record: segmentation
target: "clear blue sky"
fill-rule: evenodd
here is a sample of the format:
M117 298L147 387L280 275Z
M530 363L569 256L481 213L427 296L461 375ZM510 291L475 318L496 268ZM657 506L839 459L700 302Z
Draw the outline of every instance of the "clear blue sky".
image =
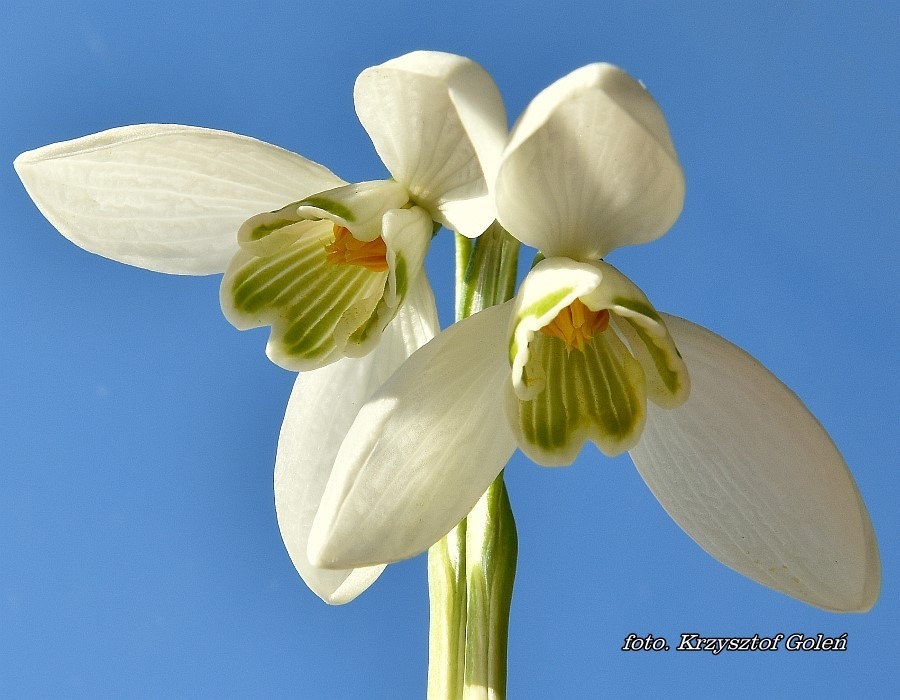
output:
M798 392L825 425L851 465L879 535L884 571L882 599L869 614L842 616L819 611L745 580L703 553L663 512L626 458L608 460L589 448L570 469L547 471L516 455L507 474L521 539L510 648L511 699L671 696L892 695L898 691L898 453L897 296L900 164L900 13L894 3L400 2L108 3L7 0L0 9L0 197L4 251L0 312L0 696L421 698L426 675L427 603L424 557L393 566L366 594L345 608L328 608L304 587L282 547L272 504L272 471L277 435L293 377L263 356L266 331L237 332L217 308L218 278L175 278L132 268L85 253L60 237L30 203L10 164L20 151L128 123L173 122L226 129L274 142L325 164L348 181L383 177L385 173L352 109L352 83L361 69L416 48L440 49L471 56L493 73L514 119L537 91L579 65L613 61L644 81L664 109L687 177L688 193L682 218L663 240L609 257L662 309L699 321L748 349ZM849 634L843 654L624 654L618 650L628 632L660 635ZM437 238L428 262L446 324L451 318L452 241L446 231Z

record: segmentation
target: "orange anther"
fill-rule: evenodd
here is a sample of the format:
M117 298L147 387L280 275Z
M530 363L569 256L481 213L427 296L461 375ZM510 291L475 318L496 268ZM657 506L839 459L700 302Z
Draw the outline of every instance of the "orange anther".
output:
M384 240L380 237L368 242L357 240L347 228L335 224L333 228L335 240L325 246L327 263L336 264L342 264L357 265L376 272L383 272L388 270L388 265L386 257L386 246Z
M609 327L610 318L608 310L591 311L583 302L576 298L570 305L562 309L549 324L540 329L544 334L561 339L565 342L567 350L577 349L582 352L585 345L598 333L605 331Z

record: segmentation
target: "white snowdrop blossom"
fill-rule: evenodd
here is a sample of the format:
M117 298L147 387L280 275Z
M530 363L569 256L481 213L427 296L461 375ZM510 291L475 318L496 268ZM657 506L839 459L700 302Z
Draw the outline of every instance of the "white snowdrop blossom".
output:
M570 465L587 439L611 456L629 449L641 476L673 519L712 556L748 577L811 604L836 611L864 611L873 605L880 590L880 560L869 516L847 466L823 428L788 388L737 346L690 322L658 312L632 282L600 258L619 246L650 241L666 233L681 212L685 183L664 117L649 92L619 69L606 65L590 65L563 78L537 96L518 121L503 152L494 187L498 220L508 232L546 255L526 277L516 299L481 312L452 326L412 355L362 408L340 449L309 538L311 561L322 567L372 565L416 555L442 537L466 515L518 447L541 465Z
M312 370L299 376L282 427L276 466L276 503L282 535L294 563L309 586L327 602L345 603L367 587L381 569L324 571L308 563L306 539L339 445L365 399L411 354L438 331L434 299L423 269L424 255L440 224L472 238L482 233L496 217L490 188L507 135L506 114L496 86L483 68L463 57L437 52L414 52L362 72L353 91L357 113L392 179L349 184L320 165L272 145L234 133L188 126L153 124L123 127L26 152L15 160L16 171L38 208L64 236L88 251L138 267L174 274L224 273L219 301L226 316L237 328L272 326L266 354L287 369Z
M463 57L437 52L414 52L362 72L353 91L357 112L393 179L349 185L320 165L268 144L226 132L175 125L144 125L120 128L23 153L14 163L25 187L43 213L66 237L85 249L128 264L169 273L198 274L224 272L220 300L225 315L238 329L272 326L267 352L272 360L288 369L308 371L346 356L361 357L372 350L422 270L424 256L437 224L475 238L495 219L489 188L507 135L505 110L495 84L483 68Z

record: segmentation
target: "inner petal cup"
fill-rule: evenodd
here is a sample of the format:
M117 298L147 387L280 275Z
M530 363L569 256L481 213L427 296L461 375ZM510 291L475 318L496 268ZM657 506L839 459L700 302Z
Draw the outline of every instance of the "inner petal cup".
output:
M605 454L616 455L634 446L640 438L646 415L647 397L664 406L676 405L686 398L689 386L686 369L660 317L635 285L606 263L579 263L563 258L549 258L537 264L522 284L511 326L510 362L513 376L506 392L506 415L523 451L536 462L549 466L571 464L588 438Z

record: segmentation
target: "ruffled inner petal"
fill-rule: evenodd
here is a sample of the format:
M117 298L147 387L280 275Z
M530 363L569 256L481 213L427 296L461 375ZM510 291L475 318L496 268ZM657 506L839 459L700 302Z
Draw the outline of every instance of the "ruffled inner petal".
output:
M599 333L584 344L583 350L569 349L563 339L537 333L532 340L531 352L535 362L525 366L525 373L538 369L543 376L544 389L529 401L520 401L510 387L507 398L507 410L513 427L520 439L520 447L534 461L548 466L567 464L574 460L586 440L590 439L606 454L611 456L627 450L637 442L646 417L646 401L644 371L615 332L608 329Z
M524 451L538 463L549 465L568 464L575 458L585 440L590 439L605 453L612 456L630 448L639 439L646 413L646 398L667 409L684 403L691 387L686 367L661 317L636 285L610 265L603 262L580 263L564 258L548 258L535 265L521 286L511 317L509 355L511 378L506 404L508 416Z
M367 326L384 294L388 272L373 271L358 265L329 263L326 247L334 241L334 226L330 220L314 222L302 221L269 232L257 240L254 246L245 246L235 255L223 279L220 297L224 314L238 328L245 329L268 325L272 327L266 353L277 364L292 370L305 370L323 366L345 355L365 354L370 348L354 348L354 333ZM383 317L385 325L391 320ZM264 242L267 248L259 251Z

